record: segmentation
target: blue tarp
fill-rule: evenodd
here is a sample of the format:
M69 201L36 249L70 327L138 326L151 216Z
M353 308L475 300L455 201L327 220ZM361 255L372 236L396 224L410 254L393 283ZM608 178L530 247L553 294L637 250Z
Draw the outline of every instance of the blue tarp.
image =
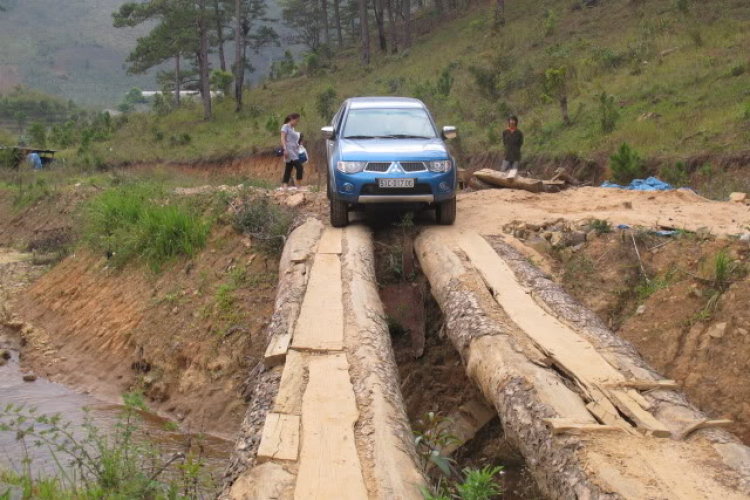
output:
M30 153L27 157L27 161L31 164L33 168L38 170L43 168L41 157L37 153L33 152L34 153Z
M607 188L614 188L641 191L660 191L675 190L674 186L659 179L654 177L650 177L647 179L638 179L634 180L629 184L625 186L620 185L606 181L600 186Z

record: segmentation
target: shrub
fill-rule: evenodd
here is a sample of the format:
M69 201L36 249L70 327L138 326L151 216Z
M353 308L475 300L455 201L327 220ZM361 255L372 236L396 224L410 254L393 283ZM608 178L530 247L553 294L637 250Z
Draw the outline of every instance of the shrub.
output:
M493 102L498 100L500 96L499 87L498 89L499 78L498 74L494 69L490 69L479 66L470 66L468 69L480 93L483 97Z
M675 8L680 12L685 14L689 12L690 8L690 0L675 0Z
M442 72L437 82L436 87L438 94L444 97L448 97L450 95L451 91L454 81L451 71L451 67L446 67Z
M704 42L702 32L702 30L698 28L691 28L688 33L689 36L693 43L696 48L704 47Z
M259 242L259 247L264 251L271 254L276 254L280 253L291 229L294 218L292 211L273 204L266 196L261 198L247 199L243 200L242 208L234 214L233 226L237 231L251 236Z
M615 104L614 96L609 95L605 92L604 92L598 96L599 106L599 116L601 129L603 133L608 134L615 130L617 122L619 119L619 112Z
M750 120L750 102L748 102L744 104L744 108L743 113L742 115L745 120Z
M316 108L319 116L328 122L333 118L334 110L334 106L338 97L337 93L334 87L329 85L321 92L317 95L316 102Z
M265 129L270 135L274 135L280 132L281 124L281 120L280 116L274 113L274 114L269 115L266 121L265 125Z
M687 167L684 162L678 161L673 165L669 165L662 170L661 175L665 181L677 187L683 187L688 185L690 180L689 177L689 173Z
M557 17L555 11L550 9L545 12L544 32L546 37L549 37L553 35L556 29L557 25Z
M119 267L135 259L142 260L148 263L154 271L159 271L162 265L179 256L192 256L206 244L210 224L204 222L191 211L181 206L158 203L163 194L160 189L152 186L123 186L106 191L91 201L86 209L86 240L91 247L106 254Z
M645 176L645 167L643 162L637 152L630 147L627 143L623 143L620 147L617 153L613 154L610 158L610 168L612 172L612 176L614 181L621 184L625 184L635 179L642 178Z
M305 57L305 67L307 75L311 76L315 76L320 72L321 68L321 60L319 55L314 52L309 52Z
M738 77L744 74L746 70L744 64L740 63L733 65L730 71L730 75L733 77Z

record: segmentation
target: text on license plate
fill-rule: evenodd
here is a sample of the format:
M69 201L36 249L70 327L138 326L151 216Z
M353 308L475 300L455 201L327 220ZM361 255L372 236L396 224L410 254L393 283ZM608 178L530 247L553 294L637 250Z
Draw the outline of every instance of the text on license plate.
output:
M415 179L406 179L401 178L397 179L378 179L378 187L383 188L413 188L415 185Z

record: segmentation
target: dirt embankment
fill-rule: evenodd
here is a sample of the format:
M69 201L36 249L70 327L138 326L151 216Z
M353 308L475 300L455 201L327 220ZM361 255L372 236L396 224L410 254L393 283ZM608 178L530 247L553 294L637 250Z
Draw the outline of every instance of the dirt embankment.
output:
M176 264L157 276L136 266L120 271L107 267L107 259L82 251L69 257L40 279L18 298L17 312L23 320L34 326L25 336L24 362L41 375L114 400L127 391L142 389L156 409L180 421L194 431L202 430L227 437L234 433L244 413L243 384L247 368L263 351L256 341L271 314L276 281L277 263L254 252L250 242L226 228L214 234L207 250L191 261Z

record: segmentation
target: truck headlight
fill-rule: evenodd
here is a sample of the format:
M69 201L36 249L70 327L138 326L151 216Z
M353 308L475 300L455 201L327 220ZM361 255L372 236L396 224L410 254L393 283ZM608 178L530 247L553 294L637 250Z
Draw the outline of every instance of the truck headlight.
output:
M428 162L428 169L432 172L443 173L448 172L452 169L452 164L451 160L443 160L439 161L434 161Z
M342 173L351 174L362 172L367 164L366 162L353 162L339 161L337 165L337 169Z

